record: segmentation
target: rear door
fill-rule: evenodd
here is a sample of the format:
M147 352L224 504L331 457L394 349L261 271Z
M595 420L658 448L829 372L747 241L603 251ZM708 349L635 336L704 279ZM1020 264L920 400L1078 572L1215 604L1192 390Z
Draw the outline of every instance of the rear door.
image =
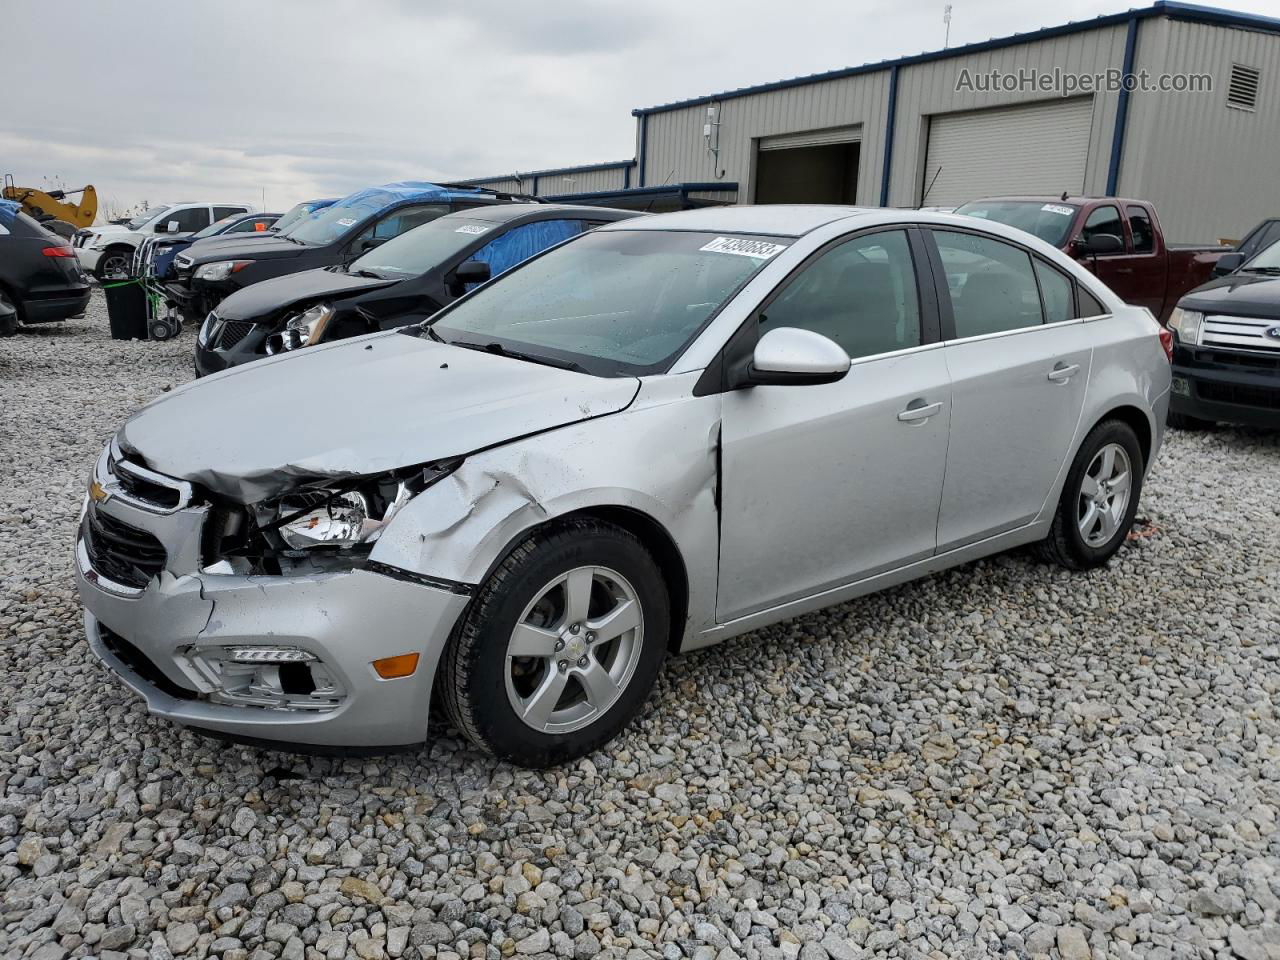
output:
M945 479L938 520L938 552L944 552L1025 525L1040 513L1070 448L1082 410L1092 359L1091 332L1088 324L1077 319L1073 282L1064 273L1017 245L977 231L930 229L936 274L946 279L939 289L946 364L950 375L953 403Z
M717 618L724 622L929 557L934 552L951 412L951 388L937 330L936 301L921 238L914 229L890 228L855 235L824 248L793 274L747 322L756 328L736 335L750 340L774 328L795 327L812 330L839 342L854 362L842 381L819 386L757 386L725 393L722 408L722 533ZM918 269L930 278L921 286Z
M1124 209L1129 231L1129 254L1126 258L1131 269L1132 300L1126 296L1126 301L1147 308L1158 318L1162 316L1167 292L1168 257L1151 212L1144 205L1130 204Z

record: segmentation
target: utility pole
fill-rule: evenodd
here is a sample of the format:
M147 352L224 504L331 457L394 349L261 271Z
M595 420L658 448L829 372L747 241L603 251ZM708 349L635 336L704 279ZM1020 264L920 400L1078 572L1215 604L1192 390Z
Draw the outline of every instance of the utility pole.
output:
M945 26L944 39L944 49L949 48L949 34L952 15L952 4L946 4L944 8L943 22Z

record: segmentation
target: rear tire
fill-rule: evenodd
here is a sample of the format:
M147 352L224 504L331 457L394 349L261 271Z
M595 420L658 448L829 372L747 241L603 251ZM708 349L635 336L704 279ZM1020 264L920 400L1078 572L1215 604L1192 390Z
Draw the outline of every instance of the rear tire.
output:
M1105 420L1093 428L1080 447L1068 472L1059 504L1048 536L1033 548L1041 559L1077 571L1104 566L1123 544L1131 527L1139 504L1145 467L1141 446L1132 428L1118 420Z
M664 659L670 627L669 600L663 578L652 556L633 535L612 525L591 520L577 520L533 532L506 557L476 594L442 657L438 689L451 722L476 746L500 758L528 767L547 767L582 757L611 740L634 718L646 700Z
M1167 415L1166 422L1169 427L1180 430L1191 431L1205 430L1213 426L1213 422L1185 414L1170 411Z

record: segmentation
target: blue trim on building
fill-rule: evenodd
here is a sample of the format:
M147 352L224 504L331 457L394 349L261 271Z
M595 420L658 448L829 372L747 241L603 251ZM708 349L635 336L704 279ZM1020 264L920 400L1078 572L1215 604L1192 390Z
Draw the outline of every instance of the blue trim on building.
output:
M602 199L665 194L680 194L683 198L693 192L737 192L740 186L735 182L688 182L646 187L636 187L622 190L600 191L587 193L552 195L545 198L549 200L568 203Z
M1106 196L1116 196L1124 143L1127 127L1127 117L1131 93L1123 81L1132 76L1136 53L1136 47L1140 18L1135 16L1129 21L1124 50L1122 69L1122 85L1117 97L1116 113L1105 192Z
M646 160L647 134L647 114L640 117L638 138L637 175L637 187L643 188L645 184Z
M1280 34L1280 19L1169 0L1158 0L1151 6L1013 35L981 41L961 46L741 88L654 106L634 109L631 114L638 117L762 93L786 89L904 66L930 62L1058 37L1126 23L1139 19L1162 17Z
M890 180L896 117L896 107L899 73L899 67L895 64L890 72L886 121L885 138L882 163L882 175L879 206L886 208L889 204Z

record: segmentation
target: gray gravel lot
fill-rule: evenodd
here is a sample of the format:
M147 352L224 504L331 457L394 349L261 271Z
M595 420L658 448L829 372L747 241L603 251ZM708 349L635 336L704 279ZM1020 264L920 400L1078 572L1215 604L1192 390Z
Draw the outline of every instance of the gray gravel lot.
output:
M1139 511L1149 524L1108 570L1074 576L1014 554L982 562L669 662L646 717L609 748L569 769L533 773L492 762L449 736L416 753L357 760L310 759L215 743L153 718L88 655L69 569L74 524L90 462L121 419L163 389L189 379L192 332L169 344L113 343L99 296L88 318L0 340L0 957L72 956L258 958L589 956L674 958L919 956L1280 958L1280 440L1258 431L1171 434Z

